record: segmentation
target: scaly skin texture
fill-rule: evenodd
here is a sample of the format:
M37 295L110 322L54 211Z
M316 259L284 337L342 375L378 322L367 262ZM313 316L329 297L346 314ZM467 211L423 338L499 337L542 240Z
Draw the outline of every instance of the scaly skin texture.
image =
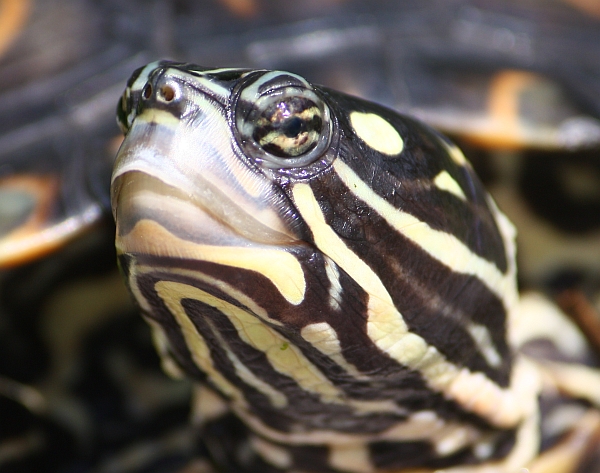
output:
M535 362L521 353L519 347L539 335L520 313L516 285L514 228L489 197L460 150L442 136L417 121L374 104L308 83L304 78L286 72L219 69L162 61L136 70L118 107L118 120L126 135L113 172L113 211L117 224L117 248L129 287L168 355L190 376L221 398L220 416L203 418L207 439L214 424L245 426L236 437L229 426L230 459L217 448L211 454L224 469L368 473L422 468L507 473L528 466L539 453L540 427L538 397L543 391L543 374ZM599 373L586 368L586 375L597 381Z

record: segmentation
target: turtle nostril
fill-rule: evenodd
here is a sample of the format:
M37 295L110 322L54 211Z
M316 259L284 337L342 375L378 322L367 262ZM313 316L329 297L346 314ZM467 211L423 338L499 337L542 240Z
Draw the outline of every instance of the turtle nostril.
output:
M175 91L172 86L166 85L161 87L160 91L164 99L168 102L172 101L175 97Z
M145 99L149 99L152 95L152 87L149 83L145 85L142 91L142 97Z

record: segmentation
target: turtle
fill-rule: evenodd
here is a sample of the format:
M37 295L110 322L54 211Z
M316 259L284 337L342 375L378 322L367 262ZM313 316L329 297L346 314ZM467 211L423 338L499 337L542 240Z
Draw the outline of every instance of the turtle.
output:
M581 452L595 451L600 427L600 370L557 360L558 353L537 360L525 347L551 334L546 325L568 332L566 320L524 310L517 297L514 228L485 192L461 151L450 141L415 120L369 102L309 83L303 76L283 71L205 67L161 60L133 72L118 109L118 120L126 136L115 161L111 194L118 259L130 291L153 329L165 365L198 381L198 417L206 438L220 430L219 442L208 440L209 454L222 471L378 473L383 472L437 471L508 472L521 470L559 471L579 466ZM573 420L574 437L540 455L540 398L555 398L558 392L582 397L596 406Z
M514 209L521 236L519 260L521 287L548 287L549 279L584 281L584 287L592 296L597 289L597 195L593 193L598 130L597 96L594 92L597 21L565 6L532 3L436 2L384 2L306 3L290 2L275 8L265 2L225 2L217 7L211 2L155 2L151 9L142 2L98 2L59 0L34 4L29 29L6 54L1 74L4 92L0 104L5 125L0 140L1 231L0 252L3 269L0 298L3 321L1 383L4 451L18 452L6 460L26 471L56 470L75 463L81 469L118 467L124 470L135 451L144 466L168 457L173 466L204 454L202 442L194 442L188 422L189 383L162 384L147 333L131 305L114 268L108 189L112 164L120 139L114 123L114 103L133 68L165 55L203 63L292 70L318 82L367 98L425 120L448 133L459 142L502 206ZM500 184L523 167L521 180L529 210ZM21 25L28 2L4 2L3 16L13 15L6 24ZM559 179L574 175L588 178L584 193ZM83 336L94 322L119 313L95 335ZM566 231L587 249L564 252ZM57 331L40 330L38 320L64 320ZM551 222L561 230L539 238L539 222ZM504 93L521 109L492 107ZM35 56L40 44L52 44L54 50ZM99 286L100 295L90 296L91 286ZM140 395L135 386L153 386ZM139 439L159 447L149 451ZM558 190L538 183L557 182ZM159 443L155 431L168 432ZM528 299L538 310L546 304ZM57 20L71 29L52 27ZM137 368L125 376L122 367ZM492 113L484 112L487 96ZM525 147L526 160L517 158ZM560 204L547 206L549 197ZM120 361L107 367L106 359ZM78 310L74 298L83 300ZM550 249L540 250L542 240Z

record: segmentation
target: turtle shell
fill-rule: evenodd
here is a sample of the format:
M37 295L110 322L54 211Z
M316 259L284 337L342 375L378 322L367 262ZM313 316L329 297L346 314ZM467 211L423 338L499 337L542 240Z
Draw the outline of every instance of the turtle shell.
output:
M115 123L115 105L132 70L162 57L202 64L290 70L319 83L408 113L451 135L462 147L498 203L519 228L520 283L523 289L578 289L598 308L600 301L600 177L600 12L593 1L495 0L412 1L266 0L156 0L1 0L0 5L0 353L0 470L15 471L172 471L202 453L202 445L190 440L188 399L191 388L186 382L169 380L160 372L148 332L130 302L116 269L108 192L113 160L122 137Z

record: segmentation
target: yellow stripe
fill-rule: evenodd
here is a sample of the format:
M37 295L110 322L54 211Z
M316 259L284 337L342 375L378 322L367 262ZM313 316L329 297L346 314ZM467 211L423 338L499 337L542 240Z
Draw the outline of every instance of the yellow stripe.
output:
M329 447L328 458L329 465L336 470L355 473L371 473L375 471L375 468L371 461L370 452L365 442L340 446L333 446Z
M170 310L177 312L177 318L184 317L187 325L197 333L183 310L180 301L183 297L200 301L216 309L227 316L236 329L241 339L250 346L264 353L275 370L293 379L305 390L320 395L323 400L329 402L341 402L342 393L309 361L295 345L255 317L244 310L195 287L179 283L162 281L156 284L157 291L167 304ZM200 355L203 358L209 355L204 346L198 346L195 339L190 339L193 345L187 344L202 351ZM214 368L209 375L214 374ZM206 367L211 370L211 365Z
M451 399L455 400L466 409L488 419L491 423L503 427L512 427L518 423L523 415L517 399L511 391L502 389L481 373L472 373L465 368L460 368L449 362L433 346L429 346L424 339L415 334L408 332L408 327L394 305L390 295L379 278L364 261L351 251L326 222L318 203L308 184L301 183L295 185L292 191L296 205L306 223L310 226L316 245L323 253L331 258L355 280L369 295L367 332L372 341L383 351L403 365L421 372L432 388L443 393ZM357 180L357 186L363 183ZM346 168L339 165L335 168Z
M463 424L442 419L433 411L419 411L409 414L405 420L398 421L382 432L376 433L358 433L342 432L338 430L305 430L292 425L289 432L278 431L266 425L253 414L246 411L235 410L236 412L249 427L256 433L271 440L292 445L318 445L341 446L356 445L363 442L386 441L390 442L427 440L431 442L436 451L442 452L453 447L444 443L452 442L457 449L481 440L481 431L471 424Z
M173 128L173 129L177 127L181 124L180 120L172 114L166 111L152 108L148 108L143 110L141 114L137 115L135 119L137 121L143 121L149 123L157 123L163 126L169 126Z
M270 280L289 303L297 305L303 301L306 287L306 283L301 265L295 257L284 250L274 249L263 247L238 247L203 245L184 240L175 236L155 221L145 219L137 222L134 228L126 235L117 238L117 249L127 248L127 253L136 253L171 256L215 263L227 266L256 271Z
M252 435L249 440L253 450L259 455L268 463L281 469L288 470L293 464L293 458L289 452L286 449L269 442L257 436Z
M470 163L469 163L461 150L456 145L450 144L443 140L439 140L444 146L449 154L451 158L458 166L463 167L470 167Z
M329 357L347 372L354 377L360 379L366 379L367 377L359 372L354 365L347 362L342 353L341 345L336 332L328 323L323 322L306 325L301 331L301 336L318 350L322 353Z
M337 268L333 262L329 258L325 257L324 263L326 274L328 278L330 284L329 291L329 305L332 309L337 311L341 310L340 303L342 299L343 295L342 296L343 290L339 278L339 272Z
M154 286L157 292L176 319L181 328L195 363L208 374L217 387L223 390L224 394L235 399L244 396L218 372L212 363L209 350L206 343L189 318L181 304L181 300L186 298L196 300L198 295L206 295L206 293L194 287L180 283L169 281L160 281ZM207 321L214 334L219 340L221 346L234 366L237 374L243 381L265 395L274 407L281 408L288 404L286 396L255 376L239 359L229 348L218 331L208 319Z
M439 173L433 180L434 185L439 189L450 193L454 195L464 201L466 201L466 197L462 189L458 183L452 177L448 172L444 170Z
M492 263L480 257L474 253L456 237L448 233L433 229L424 222L411 215L396 208L377 194L356 175L349 166L339 159L333 164L339 177L350 190L360 199L364 201L380 215L390 226L425 250L428 254L456 272L477 276L486 286L502 300L507 308L507 294L516 294L516 284L510 273L505 275Z
M262 319L278 326L284 326L282 322L270 317L268 313L253 300L228 284L200 272L178 268L168 268L174 274L186 276L211 284L228 295ZM341 354L341 350L336 354L332 345L339 347L339 341L336 334L332 334L335 339L331 344L331 340L325 342L317 335L311 334L317 325L322 329L326 326L331 332L335 332L328 323L309 325L302 330L301 335L308 341L315 344L315 348L319 349L322 353L329 355L351 375L358 379L366 379L355 367L347 362ZM392 413L404 416L407 412L389 400L382 400L366 401L347 399L346 404L353 408L357 415L362 415L376 412L383 413ZM150 273L156 270L156 267L144 266L138 266L137 273ZM138 297L144 297L137 290ZM139 301L146 302L143 298Z
M155 289L179 325L187 346L196 365L209 376L214 385L226 396L235 402L244 406L248 406L242 393L233 385L214 367L208 346L205 341L187 315L184 308L181 304L181 300L186 297L190 297L189 292L190 287L181 284L164 281L160 281L155 284Z
M284 326L282 322L270 316L264 308L260 306L252 299L244 293L225 282L208 275L201 272L182 268L175 268L169 267L168 270L171 274L184 276L204 282L213 286L226 294L238 302L244 307L248 308L251 312L273 325ZM148 274L156 271L158 267L154 266L139 265L138 273Z
M248 385L253 387L258 391L265 395L269 400L272 406L276 408L282 408L288 406L288 400L286 396L256 376L237 356L229 347L220 332L208 318L206 322L211 328L220 345L224 350L232 363L239 378ZM187 288L191 287L182 285Z

